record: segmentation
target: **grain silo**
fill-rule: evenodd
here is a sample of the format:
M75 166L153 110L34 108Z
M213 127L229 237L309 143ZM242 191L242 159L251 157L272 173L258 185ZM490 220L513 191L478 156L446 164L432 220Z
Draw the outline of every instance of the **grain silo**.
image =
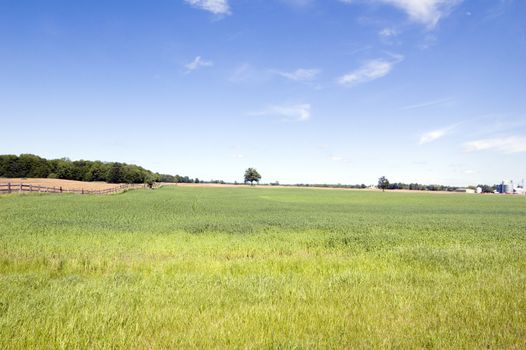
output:
M513 194L513 183L511 182L502 181L502 183L498 185L497 186L497 192L503 194Z
M504 193L509 194L513 194L514 190L513 189L513 183L512 181L510 182L505 182L504 185Z

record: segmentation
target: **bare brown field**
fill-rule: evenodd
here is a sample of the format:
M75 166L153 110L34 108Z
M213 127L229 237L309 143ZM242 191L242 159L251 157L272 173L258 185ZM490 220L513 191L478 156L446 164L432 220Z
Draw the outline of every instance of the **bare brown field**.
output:
M120 185L118 184L113 184L102 182L88 182L69 180L56 179L40 178L0 178L0 183L25 184L30 184L35 186L56 187L61 187L65 190L77 190L75 189L84 190L103 190L113 188Z

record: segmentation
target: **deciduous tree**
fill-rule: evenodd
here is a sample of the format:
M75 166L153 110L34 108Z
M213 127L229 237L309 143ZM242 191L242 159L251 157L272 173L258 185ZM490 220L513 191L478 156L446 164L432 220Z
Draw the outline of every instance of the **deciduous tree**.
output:
M384 191L389 187L389 183L388 179L384 176L383 176L379 178L378 183L378 188L382 189L382 191Z
M250 182L252 186L254 182L255 182L259 183L261 176L255 168L248 168L245 172L244 177L244 181L245 183Z

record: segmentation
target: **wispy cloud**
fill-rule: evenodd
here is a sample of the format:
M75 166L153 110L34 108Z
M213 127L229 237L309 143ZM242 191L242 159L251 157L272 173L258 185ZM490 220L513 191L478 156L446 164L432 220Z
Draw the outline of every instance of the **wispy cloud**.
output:
M230 9L229 4L227 0L183 0L187 3L193 6L210 12L217 15L225 15L230 14Z
M521 133L526 131L526 116L516 116L516 118L510 120L506 115L498 114L493 115L489 115L481 116L473 120L477 123L477 128L474 133L477 137L481 137L494 135L498 133L501 134L507 134L516 133L519 129Z
M303 122L309 120L311 116L311 104L296 104L294 105L273 105L269 106L262 110L254 112L249 113L249 115L254 116L273 116L280 117L282 121L294 121Z
M401 109L405 110L410 110L422 108L430 107L447 104L451 102L452 102L453 98L440 98L442 99L438 99L424 102L416 104L406 106Z
M243 83L247 83L258 84L263 83L271 79L273 73L266 69L261 69L252 65L248 63L241 63L235 67L230 71L228 79L231 83L237 83L235 84Z
M202 67L208 67L213 65L213 61L207 61L202 59L201 56L197 56L193 61L189 63L184 66L186 69L186 73L190 73Z
M500 1L495 1L493 2L491 7L487 10L483 18L483 21L493 20L503 15L508 11L515 1L516 0L498 0Z
M425 25L429 28L434 28L442 18L448 15L455 6L459 4L462 0L380 0L381 2L392 5L404 11L409 16L412 21L421 23Z
M290 72L286 72L273 70L272 72L292 81L303 82L309 82L315 80L320 73L320 69L306 69L300 68Z
M393 6L405 12L413 22L421 23L431 29L435 27L441 19L447 16L455 6L462 2L462 0L364 0L365 2L374 3L382 3ZM359 2L355 0L340 0L343 2L348 3Z
M354 86L358 84L367 82L381 78L389 74L392 70L395 64L401 61L404 58L401 56L396 56L396 60L376 59L367 61L359 68L340 77L338 81L341 85L348 86Z
M445 136L451 133L459 124L458 123L447 127L438 129L423 133L420 138L419 144L425 144L430 143L444 137Z
M470 152L482 151L491 150L498 151L504 153L521 153L526 152L526 137L518 136L510 136L508 137L483 139L467 142L464 145L465 151Z
M396 29L392 28L383 28L378 34L381 38L386 39L392 38L397 36L399 33Z

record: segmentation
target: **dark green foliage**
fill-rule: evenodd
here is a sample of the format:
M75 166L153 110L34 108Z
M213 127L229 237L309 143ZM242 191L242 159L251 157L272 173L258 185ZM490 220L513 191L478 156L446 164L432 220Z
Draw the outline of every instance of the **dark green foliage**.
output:
M496 191L496 186L494 185L495 186L482 185L480 184L476 187L481 187L483 193L494 193L495 189Z
M0 156L0 177L47 177L51 171L51 167L46 160L37 156L29 154L21 154L20 156L12 155L4 155Z
M0 177L15 178L54 178L83 181L104 181L112 183L143 183L159 181L161 176L136 165L123 163L107 163L99 161L88 161L84 160L72 161L67 158L49 160L30 154L23 154L19 156L13 155L0 155Z
M246 183L250 182L252 184L255 182L259 183L261 176L257 171L255 168L249 168L245 171L244 178L244 182Z
M383 191L388 188L389 188L389 183L388 179L384 176L383 176L379 178L378 183L378 188L382 189Z
M191 183L195 181L187 176L174 175L162 174L158 174L160 181L159 179L160 182L175 183ZM198 180L197 178L196 181Z
M176 176L165 174L159 174L160 182L177 183L178 181L177 182Z
M107 175L107 182L112 183L118 183L120 179L124 178L123 177L122 172L122 165L118 163L113 163L110 168Z

